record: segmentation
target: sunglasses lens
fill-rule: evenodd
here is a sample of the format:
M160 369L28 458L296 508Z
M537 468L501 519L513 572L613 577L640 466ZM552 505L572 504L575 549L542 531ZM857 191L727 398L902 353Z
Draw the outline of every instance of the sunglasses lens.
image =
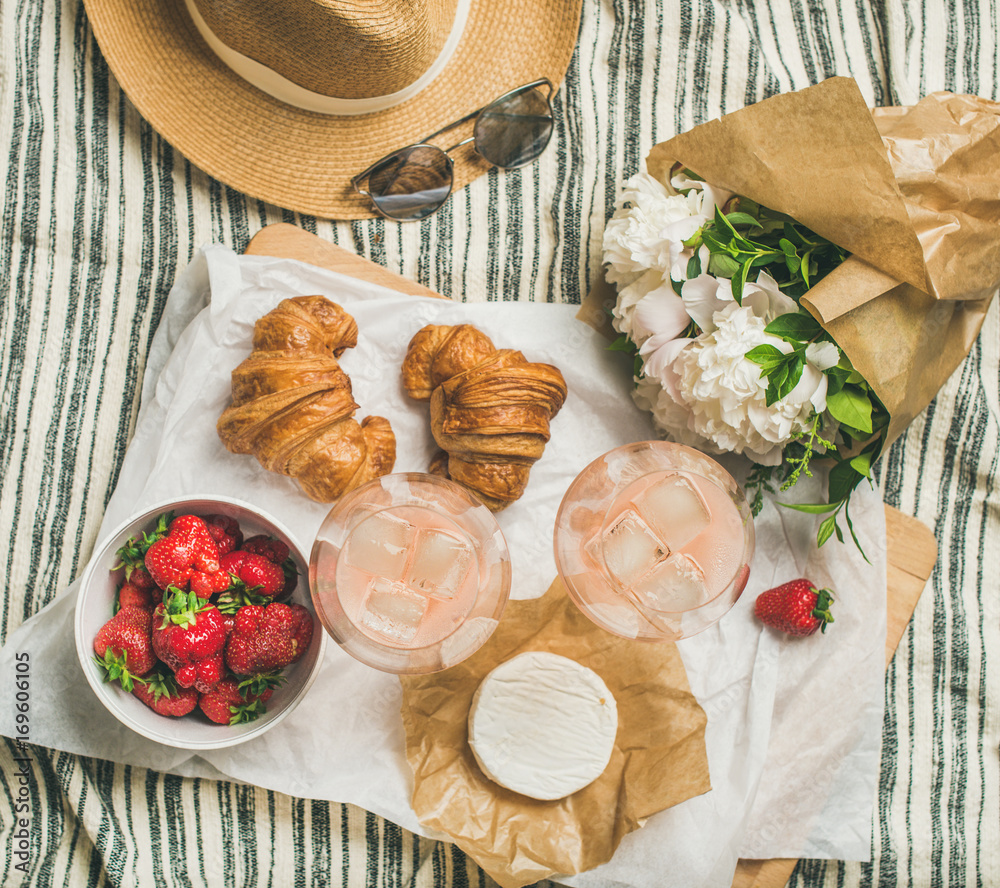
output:
M474 130L476 150L487 160L498 167L509 169L524 166L537 158L549 142L553 127L552 112L548 99L535 88L527 88L490 104L478 116Z
M452 163L443 151L435 147L423 145L409 147L386 158L371 171L368 177L368 192L379 211L389 218L402 221L411 221L423 219L435 211L446 201L452 188L453 174Z

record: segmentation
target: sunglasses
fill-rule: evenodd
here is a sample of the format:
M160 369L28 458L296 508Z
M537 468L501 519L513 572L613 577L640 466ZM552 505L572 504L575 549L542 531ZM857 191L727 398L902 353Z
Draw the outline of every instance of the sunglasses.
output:
M417 221L425 218L440 208L451 194L454 178L454 163L449 155L457 149L471 143L478 154L493 165L505 169L519 168L535 160L547 146L553 130L551 99L555 89L549 79L541 79L514 89L481 108L431 134L419 143L402 148L382 158L351 180L357 192L370 198L376 210L384 217L398 221ZM474 118L473 136L444 149L426 143L438 136ZM540 91L541 87L547 87L547 95ZM367 180L367 189L360 185Z

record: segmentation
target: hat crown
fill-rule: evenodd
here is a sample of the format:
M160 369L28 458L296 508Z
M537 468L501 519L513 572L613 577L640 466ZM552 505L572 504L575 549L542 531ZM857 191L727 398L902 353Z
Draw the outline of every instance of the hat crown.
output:
M320 95L344 99L364 99L392 95L413 83L430 67L442 51L454 22L458 0L194 0L195 6L214 35L233 50L268 67L291 82Z

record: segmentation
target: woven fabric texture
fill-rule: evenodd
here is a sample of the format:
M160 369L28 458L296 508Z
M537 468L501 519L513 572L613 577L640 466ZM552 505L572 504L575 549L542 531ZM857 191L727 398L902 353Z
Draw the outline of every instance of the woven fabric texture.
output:
M289 221L457 299L580 302L600 273L600 238L620 188L653 144L707 119L834 74L854 76L871 104L903 104L938 88L998 99L998 1L884 0L876 4L799 0L585 0L577 51L555 104L556 132L544 157L520 172L490 173L457 194L424 224L321 222L246 198L209 178L162 141L125 98L100 56L80 0L6 0L0 7L0 131L3 140L0 284L0 632L5 636L64 589L85 566L134 426L146 356L170 286L200 245L218 241L239 250L266 223ZM994 571L1000 563L1000 496L995 487L1000 450L1000 323L995 303L975 348L932 404L882 460L878 470L886 501L928 523L939 540L940 558L886 677L887 707L871 863L803 861L792 876L793 886L1000 885L1000 603ZM0 743L0 885L261 887L266 885L485 886L491 882L454 847L417 838L355 807L301 800L247 786L176 777L6 742ZM17 816L30 822L30 853L25 870L17 869Z

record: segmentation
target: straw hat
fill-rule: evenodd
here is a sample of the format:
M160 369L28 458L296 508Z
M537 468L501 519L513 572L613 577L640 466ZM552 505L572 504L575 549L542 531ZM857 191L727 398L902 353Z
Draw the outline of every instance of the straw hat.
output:
M579 27L581 0L85 0L89 21L110 68L137 109L165 139L201 169L238 190L288 209L328 218L353 219L374 217L368 200L352 191L350 179L384 154L417 141L516 87L543 77L560 84L568 66ZM455 152L455 188L460 188L490 168L467 147ZM445 148L471 132L470 123L444 137Z

